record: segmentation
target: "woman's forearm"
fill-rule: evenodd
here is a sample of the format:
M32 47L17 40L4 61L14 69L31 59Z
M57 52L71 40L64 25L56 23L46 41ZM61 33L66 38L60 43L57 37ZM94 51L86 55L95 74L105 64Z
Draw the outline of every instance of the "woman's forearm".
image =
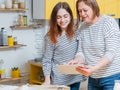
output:
M110 63L110 61L107 57L103 56L105 57L102 57L100 61L93 67L93 72L94 72L106 66Z
M44 84L49 85L50 85L50 75L46 75L45 77L45 81Z

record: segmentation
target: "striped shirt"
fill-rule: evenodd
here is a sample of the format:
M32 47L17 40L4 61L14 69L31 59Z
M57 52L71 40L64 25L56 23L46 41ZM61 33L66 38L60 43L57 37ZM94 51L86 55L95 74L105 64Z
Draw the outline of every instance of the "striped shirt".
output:
M87 63L92 66L96 65L97 63L101 58L101 57L105 56L109 59L111 63L105 67L95 72L90 76L94 78L99 78L109 76L118 73L120 73L120 33L118 25L116 21L112 18L110 16L102 15L98 21L94 24L93 25L89 25L85 23L82 24L79 30L80 31L79 40L81 44L81 46L79 46L79 50L77 54L81 55L82 57L84 54L84 57Z
M64 34L64 35L58 37L58 42L56 44L52 44L50 41L48 36L46 34L45 41L45 51L42 63L43 65L43 71L44 75L51 75L52 80L52 84L57 85L70 85L74 83L83 81L85 79L84 76L80 75L67 75L59 73L59 71L56 66L58 64L63 64L73 59L75 56L77 49L77 42L76 37L72 38L74 39L70 41L69 39L68 41L68 37Z

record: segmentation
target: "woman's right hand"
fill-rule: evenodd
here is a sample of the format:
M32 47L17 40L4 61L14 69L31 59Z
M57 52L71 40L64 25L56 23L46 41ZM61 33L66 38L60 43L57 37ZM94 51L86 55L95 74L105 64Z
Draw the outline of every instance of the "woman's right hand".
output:
M50 76L45 76L45 80L43 84L44 85L50 85Z
M49 82L45 82L41 85L50 85L50 83Z
M76 59L70 61L66 64L72 65L77 64L80 62Z
M84 64L83 58L82 60L80 56L76 56L75 58L67 63L68 64L72 65L77 64Z

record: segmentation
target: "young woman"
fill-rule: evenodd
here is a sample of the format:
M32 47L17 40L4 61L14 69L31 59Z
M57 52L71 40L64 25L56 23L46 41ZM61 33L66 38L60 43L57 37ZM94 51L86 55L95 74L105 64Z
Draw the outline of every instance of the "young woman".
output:
M70 86L71 90L79 90L79 88L80 82L84 80L84 77L81 75L66 75L59 73L59 72L56 66L58 64L63 64L69 61L74 58L77 48L78 43L75 36L75 30L73 30L73 15L71 9L67 3L65 2L59 2L53 9L52 14L51 12L50 25L50 29L47 34L45 38L45 51L43 61L43 71L45 76L45 80L44 84L50 85L48 84L59 85L66 85Z
M113 90L115 80L120 80L120 39L120 31L117 23L112 17L105 15L100 15L100 11L97 3L96 0L77 0L76 6L77 8L78 22L77 24L81 23L80 24L79 29L80 27L80 45L82 45L78 48L80 48L77 54L75 59L69 62L69 64L72 64L77 63L82 60L84 60L89 64L84 67L78 67L77 70L78 72L82 73L87 76L89 76L88 85L88 90Z

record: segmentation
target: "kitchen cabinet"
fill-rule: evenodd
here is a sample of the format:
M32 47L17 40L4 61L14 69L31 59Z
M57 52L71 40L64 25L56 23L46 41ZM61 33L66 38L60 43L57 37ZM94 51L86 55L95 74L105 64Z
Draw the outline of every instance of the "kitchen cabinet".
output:
M75 7L76 0L32 0L33 4L33 19L50 19L51 12L53 8L58 2L62 1L63 2L67 2L70 6L73 12L74 17L76 18L75 10L76 6Z
M42 84L44 82L44 78L42 68L42 64L38 62L30 61L29 60L30 68L30 84Z
M106 14L111 16L115 18L120 18L120 13L118 7L119 9L120 1L118 0L104 0L100 1L102 0L97 0L98 4L100 7L101 14Z

